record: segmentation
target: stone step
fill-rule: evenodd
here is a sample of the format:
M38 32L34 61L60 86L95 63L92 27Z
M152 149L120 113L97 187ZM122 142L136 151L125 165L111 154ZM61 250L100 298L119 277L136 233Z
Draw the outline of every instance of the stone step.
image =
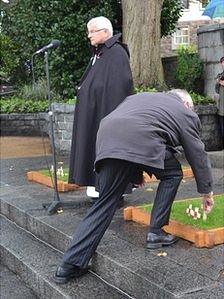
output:
M186 254L181 246L176 254L178 258L172 255L172 248L165 249L168 253L168 258L161 261L161 257L157 256L158 251L148 251L142 246L138 246L137 242L134 244L128 241L124 237L109 230L105 235L97 249L97 253L92 260L92 269L105 280L135 298L184 298L191 295L191 298L197 298L198 294L205 292L205 288L211 290L215 288L218 294L222 294L219 298L222 298L223 294L221 287L215 276L212 280L210 273L206 276L205 268L201 267L197 268L192 261L198 263L197 259L193 257L191 262L181 263L181 256ZM71 238L72 233L82 217L82 212L72 212L66 211L59 215L46 216L42 210L36 208L41 205L41 199L37 205L37 201L23 194L21 198L17 197L16 200L8 194L1 203L2 213L7 217L22 227L31 232L39 238L61 251L64 251ZM28 207L33 206L33 209L28 209ZM221 255L221 248L218 254Z
M36 295L34 293L28 286L19 278L19 276L14 273L1 263L0 267L1 287L1 299L25 299L23 298L32 299L37 299L40 298Z
M132 298L112 286L107 284L94 275L94 273L89 273L86 275L65 285L58 285L53 282L52 277L56 267L61 258L61 253L57 251L53 248L42 242L33 235L17 225L3 216L1 216L1 226L2 230L1 241L1 257L2 263L15 273L41 298L47 299L50 298L58 299L67 298L78 298L76 299L87 298L91 299L98 298L112 298L117 299Z

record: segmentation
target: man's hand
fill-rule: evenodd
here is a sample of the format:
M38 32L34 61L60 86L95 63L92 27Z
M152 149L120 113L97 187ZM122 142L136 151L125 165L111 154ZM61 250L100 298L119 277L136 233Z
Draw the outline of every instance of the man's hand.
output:
M208 214L212 211L214 205L213 192L211 192L207 194L204 194L202 201L203 207L204 212Z

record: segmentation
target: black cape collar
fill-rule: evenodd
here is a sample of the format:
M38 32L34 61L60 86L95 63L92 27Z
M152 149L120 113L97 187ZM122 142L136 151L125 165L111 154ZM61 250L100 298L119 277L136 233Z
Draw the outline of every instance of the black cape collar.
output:
M116 42L120 42L121 34L122 33L119 33L117 34L110 38L111 39L106 40L105 44L107 48L109 48L113 46Z

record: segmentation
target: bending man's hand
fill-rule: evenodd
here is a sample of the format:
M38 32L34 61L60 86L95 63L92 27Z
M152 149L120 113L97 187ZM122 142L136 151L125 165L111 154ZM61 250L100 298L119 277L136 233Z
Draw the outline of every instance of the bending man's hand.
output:
M205 194L203 195L202 204L203 204L203 208L204 212L206 212L208 215L212 210L214 205L213 192L209 192L211 193Z

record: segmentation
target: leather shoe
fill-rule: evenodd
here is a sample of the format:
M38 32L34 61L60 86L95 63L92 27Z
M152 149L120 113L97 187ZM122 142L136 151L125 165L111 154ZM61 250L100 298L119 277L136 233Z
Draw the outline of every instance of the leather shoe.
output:
M69 267L59 266L56 271L53 277L54 282L58 284L64 284L70 281L71 279L80 277L88 272L88 268L81 268L77 266L72 266L71 264L71 267Z
M149 232L147 235L147 248L150 249L155 249L163 247L161 246L166 246L170 245L174 243L178 240L178 238L174 236L163 231L161 234L157 234Z

